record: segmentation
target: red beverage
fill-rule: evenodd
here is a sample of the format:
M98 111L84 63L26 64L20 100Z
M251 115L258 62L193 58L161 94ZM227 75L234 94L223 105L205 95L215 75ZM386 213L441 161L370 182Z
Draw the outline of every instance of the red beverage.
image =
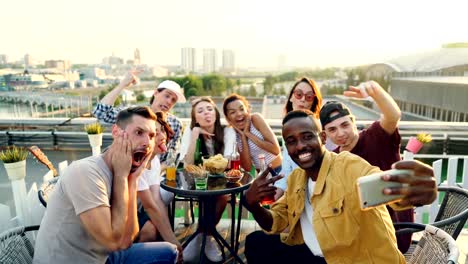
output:
M272 196L266 196L262 199L261 204L263 206L272 204L275 200L274 195L270 195Z
M235 159L231 160L231 169L234 169L239 170L240 168L240 159L234 160Z
M265 155L261 153L258 156L259 164L261 165L260 169L260 173L268 169L267 165L265 161ZM262 201L260 202L262 206L269 205L273 203L275 200L274 195L275 194L263 197ZM268 179L272 177L271 173L268 173L267 178Z

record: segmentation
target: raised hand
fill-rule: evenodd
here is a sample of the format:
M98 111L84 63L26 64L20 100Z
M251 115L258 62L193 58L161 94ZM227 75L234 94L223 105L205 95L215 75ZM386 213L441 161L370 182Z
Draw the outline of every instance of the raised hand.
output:
M192 130L193 135L194 135L197 139L200 134L208 136L210 138L214 136L214 134L212 133L210 133L202 128L197 126L198 127L194 127Z
M130 141L128 138L128 134L123 130L120 130L118 134L114 139L110 152L111 158L111 162L114 176L127 177L130 173L132 162L132 149Z
M254 180L249 188L246 192L246 201L249 206L255 205L260 203L264 197L274 195L276 192L276 187L273 186L273 183L282 178L283 178L283 175L279 175L274 177L268 178L269 170L267 169L260 173L260 175Z
M415 174L411 175L386 175L381 179L388 181L398 182L406 184L402 187L388 188L384 189L384 194L404 194L403 199L398 203L402 206L408 206L410 205L419 206L432 203L436 199L437 191L436 179L433 177L434 173L433 169L429 166L419 161L400 161L393 164L391 168L398 169L412 170Z
M121 80L119 85L126 87L137 84L139 81L138 75L143 72L143 69L141 68L136 68L138 69L133 69L127 72L122 80Z
M244 134L246 134L250 133L250 131L251 117L250 115L246 116L245 121L245 125L243 130Z
M367 81L369 82L365 82L361 83L359 86L350 86L348 91L346 91L342 94L348 97L361 98L366 98L370 95L372 97L375 93L376 89L383 89L377 82L373 81Z

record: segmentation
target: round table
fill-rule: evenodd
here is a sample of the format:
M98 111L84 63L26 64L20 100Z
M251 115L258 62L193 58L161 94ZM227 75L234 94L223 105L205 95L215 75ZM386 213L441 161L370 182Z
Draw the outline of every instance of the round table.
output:
M222 175L209 175L207 181L207 190L195 190L195 185L193 177L184 170L177 171L176 181L166 181L164 176L160 187L180 197L191 198L198 198L199 204L198 224L204 226L210 227L209 231L213 236L221 248L226 247L234 258L240 263L244 263L237 254L239 246L240 227L241 221L243 198L243 191L248 188L253 180L253 178L249 173L245 172L242 178L237 183L231 183ZM232 210L231 217L231 245L217 232L215 220L216 197L222 195L231 195L230 202ZM239 210L237 220L237 228L235 231L235 216L236 194L240 194ZM200 263L203 263L204 250L206 245L206 232L202 232L203 235L200 258ZM198 229L184 242L184 247L201 232ZM174 211L175 205L175 200L174 198L172 207ZM225 258L223 249L223 258Z

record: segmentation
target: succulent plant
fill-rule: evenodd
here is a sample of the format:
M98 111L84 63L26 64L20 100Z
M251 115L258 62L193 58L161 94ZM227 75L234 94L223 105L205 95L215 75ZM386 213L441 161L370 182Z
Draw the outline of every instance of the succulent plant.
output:
M0 152L0 160L4 162L5 163L13 163L25 160L28 156L29 152L26 148L14 146L10 146L12 147L7 147L1 151Z
M85 130L88 134L101 134L104 130L104 129L99 122L95 122L97 123L92 123L84 126Z
M416 136L417 140L424 144L427 143L431 142L432 140L432 136L430 134L426 133L418 133Z

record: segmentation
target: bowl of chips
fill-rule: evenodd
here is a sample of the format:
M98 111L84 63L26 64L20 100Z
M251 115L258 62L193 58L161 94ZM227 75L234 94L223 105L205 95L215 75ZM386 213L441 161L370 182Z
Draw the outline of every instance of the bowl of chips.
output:
M243 173L239 170L235 169L232 169L227 172L224 173L226 178L228 182L232 183L236 183L237 182L243 177Z
M218 154L216 155L211 157L207 159L203 159L203 167L211 174L223 174L228 164L228 160L221 155L222 154Z

